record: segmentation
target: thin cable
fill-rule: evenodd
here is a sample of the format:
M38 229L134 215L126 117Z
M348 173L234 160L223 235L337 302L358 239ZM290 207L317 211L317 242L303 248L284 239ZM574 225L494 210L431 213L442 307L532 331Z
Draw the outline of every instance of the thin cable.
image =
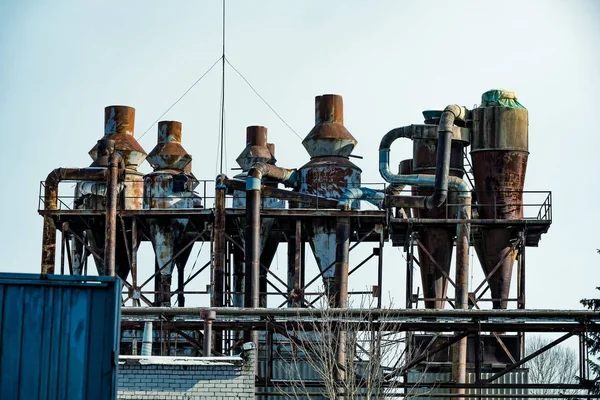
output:
M160 121L171 109L191 91L195 86L198 83L214 68L223 57L222 56L214 62L211 67L194 82L175 102L155 120L151 126L140 136L136 139L139 140L154 127L154 125Z
M303 140L301 136L278 114L273 108L256 90L250 83L230 62L226 57L225 60L230 67L246 82L251 89L265 104L294 134L301 140Z
M222 62L222 66L221 105L220 137L220 173L223 174L224 145L224 122L225 114L224 116L225 98L225 0L223 0L222 3L222 56L221 58Z

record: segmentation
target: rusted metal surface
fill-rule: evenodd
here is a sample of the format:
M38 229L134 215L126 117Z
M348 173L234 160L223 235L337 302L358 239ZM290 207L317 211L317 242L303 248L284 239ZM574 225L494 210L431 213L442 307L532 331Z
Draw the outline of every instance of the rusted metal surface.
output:
M70 180L81 181L79 180L92 181L105 181L107 174L107 170L103 169L83 168L84 169L68 168L57 168L50 173L46 179L44 186L44 210L56 210L58 206L58 186L61 181ZM56 227L54 220L51 216L44 216L42 248L41 273L54 273L55 258L56 252Z
M510 220L523 218L523 191L528 155L528 114L525 108L483 107L473 110L473 139L471 153L478 205L479 218L490 219L505 219ZM474 245L484 272L488 275L497 264L504 259L501 266L489 279L492 298L497 299L493 304L494 308L506 308L511 281L513 265L517 255L517 249L511 250L511 240L516 239L517 231L499 228L480 228L480 235L476 235Z
M315 97L315 126L309 133L302 143L311 157L333 156L346 157L350 155L357 143L357 141L347 129L343 126L343 103L342 96L330 94Z
M125 163L126 167L134 170L146 159L146 153L134 137L135 109L127 106L107 106L105 109L105 124L104 137L115 141L115 150L121 154ZM94 161L98 156L98 143L88 152Z
M271 164L275 164L276 160L274 156L274 147L269 148L267 141L267 128L263 126L248 126L246 130L246 146L236 160L244 172L247 171L255 164L259 162L263 162Z
M326 198L338 198L347 189L360 187L361 169L346 158L340 157L331 157L327 156L313 159L299 169L300 179L299 192L306 193ZM352 205L354 209L358 209L359 201Z
M213 295L211 301L211 306L216 307L223 306L224 304L225 273L226 251L225 230L226 226L225 213L225 188L220 187L216 189L215 206L214 236L213 243L213 250L214 254L213 265Z
M417 230L420 240L429 253L441 268L442 272L437 268L429 255L420 247L418 248L423 294L425 298L445 299L447 290L448 282L445 276L449 275L453 248L453 240L456 229L439 227L429 227ZM438 125L412 125L413 155L412 173L435 175L438 147ZM463 147L468 144L467 140L468 134L466 129L455 127L451 143L450 162L450 176L462 178L463 174ZM429 218L434 219L453 218L456 214L456 207L449 208L444 205L440 207L428 210L423 207L413 209L412 213L418 218ZM434 188L422 187L412 187L413 196L431 196L434 192ZM425 300L425 307L439 309L444 308L445 300ZM456 195L450 194L449 203L456 204Z
M143 179L143 204L145 209L191 209L198 205L198 199L193 192L198 183L197 179L186 169L193 159L181 145L182 131L182 123L175 121L161 121L158 125L158 135L157 144L150 153L148 160L154 168L153 172L145 175ZM176 265L180 275L183 276L185 265L191 251L191 246L184 246L190 240L189 223L189 218L171 218L167 219L148 219L151 242L154 248L156 261L160 272L156 278L157 282L156 288L160 292L157 297L161 305L170 305L172 274ZM178 305L183 306L185 299L181 293L178 297Z
M158 125L158 139L157 144L148 155L146 159L155 170L173 169L183 171L188 164L192 161L192 156L185 150L181 144L182 126L181 122L175 121L161 121Z
M116 249L117 215L118 187L119 169L123 167L123 160L120 154L115 152L111 155L109 163L106 199L105 235L104 250L104 275L111 276L116 276L116 271L115 259Z
M357 141L343 125L343 104L342 97L337 95L324 95L315 97L315 126L304 139L303 144L311 157L310 161L298 170L299 176L299 192L334 199L339 198L347 189L360 187L361 170L348 159L357 143ZM322 272L336 261L336 221L320 221L312 219L306 226L308 239L318 265ZM333 293L335 268L330 268L323 276L324 285L327 293ZM361 202L357 201L352 204L353 209L359 208Z
M348 307L348 281L349 259L349 252L351 229L350 218L337 218L336 237L336 249L335 272L335 286L336 286L334 307L343 308Z
M457 199L464 207L459 209L459 213L456 217L462 222L457 224L456 233L456 272L455 303L456 309L468 310L469 257L469 247L470 227L468 221L471 216L471 197L470 196L461 196ZM466 383L467 372L466 368L467 360L467 338L465 337L458 341L454 347L453 378L455 382L462 383ZM460 394L464 394L464 389L457 389L455 393Z
M263 209L267 210L272 209L276 209L285 210L280 206L274 207L271 201L274 200L279 201L284 200L295 203L302 203L320 209L335 209L337 205L337 200L297 192L273 187L263 184L261 187L261 195L263 198ZM235 190L233 208L245 208L245 182L238 176L234 179L224 178L223 183L230 189ZM267 199L272 200L267 203ZM245 178L245 174L242 178Z
M294 235L289 237L288 244L288 278L287 282L290 289L288 293L288 307L301 307L303 301L303 297L302 254L303 245L302 238L302 221L298 219L295 222L295 226Z

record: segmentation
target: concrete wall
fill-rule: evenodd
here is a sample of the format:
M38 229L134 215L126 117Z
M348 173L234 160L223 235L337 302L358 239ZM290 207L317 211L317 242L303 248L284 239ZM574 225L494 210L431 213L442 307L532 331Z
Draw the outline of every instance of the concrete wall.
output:
M255 394L254 363L256 353L252 343L246 343L241 357L211 357L203 358L120 356L119 360L118 383L117 399L133 399L148 400L161 399L172 400L213 399L223 400L234 399L253 399Z

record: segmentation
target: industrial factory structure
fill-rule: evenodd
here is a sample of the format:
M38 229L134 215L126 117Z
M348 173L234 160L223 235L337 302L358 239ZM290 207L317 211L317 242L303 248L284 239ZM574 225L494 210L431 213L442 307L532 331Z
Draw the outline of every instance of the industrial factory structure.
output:
M44 217L41 270L42 274L102 275L118 276L124 285L121 327L121 355L136 355L145 330L154 355L218 356L239 354L244 342L254 342L258 350L255 373L257 394L270 398L302 383L315 393L325 385L312 368L299 368L296 376L283 372L285 365L308 355L296 350L331 318L350 320L352 326L334 331L334 379L365 381L358 369L350 375L344 365L362 363L371 351L348 349L351 336L367 331L384 338L386 332L402 333L403 360L378 358L378 377L382 390L393 389L394 396L405 396L411 390L434 397L490 396L515 397L526 395L529 388L580 389L580 385L551 383L540 386L528 382L524 364L533 357L524 353L525 332L563 332L553 346L572 336L580 337L580 376L586 376L584 335L595 327L593 314L526 310L526 248L537 245L552 223L551 192L524 192L528 154L528 112L511 92L494 89L483 94L480 106L473 109L455 105L423 112L425 122L395 128L381 136L378 169L384 181L380 186L361 184L361 168L353 162L357 139L345 128L342 96L327 94L315 98L315 125L302 142L310 159L301 168L278 162L264 126L248 126L245 146L237 159L241 173L201 181L193 174L192 157L182 146L182 123L174 121L159 121L157 145L147 154L134 137L134 108L123 106L106 106L104 135L89 152L93 161L89 167L53 169L41 186L39 213ZM372 310L350 308L349 275L375 258ZM383 283L384 247L401 247L406 257L405 282ZM185 279L193 245L200 241L210 247L209 262ZM385 309L383 298L385 286L406 285L405 309ZM152 243L155 264L151 276L141 276L137 254L143 241ZM470 247L475 250L485 278L473 292L469 292ZM391 165L390 149L397 140L413 149L413 158ZM272 266L281 243L287 248L286 276L279 276ZM369 242L373 253L351 266L350 251ZM205 270L211 271L204 291L186 289ZM320 271L315 277L307 275L308 246ZM211 302L190 304L190 295L208 295ZM137 170L146 160L154 170L146 175ZM310 291L306 288L321 281L323 291ZM412 274L420 269L420 286ZM493 309L479 309L487 301ZM327 313L316 305L327 305Z

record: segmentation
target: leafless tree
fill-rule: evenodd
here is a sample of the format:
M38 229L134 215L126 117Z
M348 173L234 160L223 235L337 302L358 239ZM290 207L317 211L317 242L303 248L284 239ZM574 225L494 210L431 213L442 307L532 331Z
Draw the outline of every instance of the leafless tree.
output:
M372 301L363 298L358 308L362 310L358 316L349 314L350 308L342 309L328 308L326 300L315 312L315 316L308 318L298 318L296 328L286 337L280 336L281 341L277 346L275 353L274 374L283 385L277 387L281 395L289 398L320 399L324 398L333 399L374 399L383 398L392 393L399 393L403 377L396 374L409 358L406 353L405 336L399 323L388 317L387 312L391 307L373 313Z
M565 346L557 345L542 353L527 363L526 366L529 370L529 382L542 384L557 383L577 383L578 367L578 357L575 351ZM526 354L530 354L549 344L551 339L536 335L526 337ZM553 389L531 389L529 393L542 395L563 393L576 395L577 391L573 391Z

